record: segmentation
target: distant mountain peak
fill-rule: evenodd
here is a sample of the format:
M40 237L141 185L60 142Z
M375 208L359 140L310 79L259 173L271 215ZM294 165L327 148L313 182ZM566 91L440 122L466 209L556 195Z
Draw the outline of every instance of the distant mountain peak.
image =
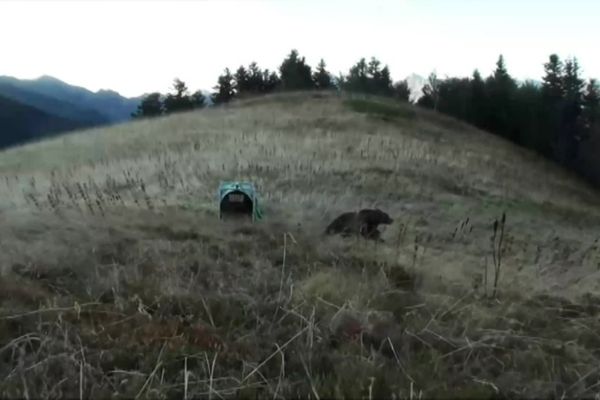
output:
M416 73L413 73L406 77L407 84L410 90L410 102L416 102L423 94L423 88L427 82L427 79Z
M98 96L105 97L119 98L124 99L128 99L120 94L120 93L114 90L108 89L100 89L92 93ZM134 98L128 98L131 99L136 99Z
M103 89L95 93L86 88L70 84L50 75L45 74L33 79L19 79L12 77L0 77L0 85L3 85L3 90L0 90L0 94L8 95L10 90L14 99L31 106L37 107L43 111L76 120L82 120L86 122L96 123L117 122L129 120L140 101L138 98L126 98L113 90Z
M35 79L35 81L42 81L58 83L66 83L59 79L49 75L42 75Z

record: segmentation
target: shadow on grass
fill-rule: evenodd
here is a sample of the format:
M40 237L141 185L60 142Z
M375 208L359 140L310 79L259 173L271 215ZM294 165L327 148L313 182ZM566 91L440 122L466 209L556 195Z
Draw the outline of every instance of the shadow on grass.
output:
M385 121L412 120L416 117L416 112L405 106L398 104L369 99L349 99L344 101L344 104L355 112L363 113L368 115Z

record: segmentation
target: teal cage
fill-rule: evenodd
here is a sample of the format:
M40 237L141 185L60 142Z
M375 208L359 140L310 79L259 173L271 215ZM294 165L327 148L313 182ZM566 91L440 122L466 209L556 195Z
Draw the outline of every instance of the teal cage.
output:
M261 213L258 206L258 201L255 186L249 182L242 182L235 181L231 182L221 182L219 189L219 219L231 217L247 217L254 221L261 218Z

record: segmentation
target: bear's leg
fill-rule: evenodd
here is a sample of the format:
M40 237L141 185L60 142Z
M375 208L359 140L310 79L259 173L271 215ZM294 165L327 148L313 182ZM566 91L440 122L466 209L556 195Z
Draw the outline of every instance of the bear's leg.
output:
M371 224L367 223L365 223L361 226L361 230L360 232L362 236L366 239L370 239L371 238L373 234L376 234L377 229L376 225Z

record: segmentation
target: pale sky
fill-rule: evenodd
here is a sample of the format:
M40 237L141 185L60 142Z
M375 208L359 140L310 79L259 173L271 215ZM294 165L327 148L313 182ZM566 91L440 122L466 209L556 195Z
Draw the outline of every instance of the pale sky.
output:
M154 91L167 92L175 76L184 80L192 90L212 88L225 66L233 70L254 60L263 68L276 69L292 48L296 48L314 68L322 56L332 73L346 72L359 59L374 56L389 66L394 80L399 80L414 72L426 77L434 68L439 75L465 76L478 67L485 76L491 72L500 52L504 55L509 72L517 79L540 79L548 56L554 51L562 57L577 56L585 77L600 77L600 0L240 0L133 1L115 0L74 0L66 1L0 0L0 74L28 79L47 74L91 90L112 89L126 96L133 96Z

